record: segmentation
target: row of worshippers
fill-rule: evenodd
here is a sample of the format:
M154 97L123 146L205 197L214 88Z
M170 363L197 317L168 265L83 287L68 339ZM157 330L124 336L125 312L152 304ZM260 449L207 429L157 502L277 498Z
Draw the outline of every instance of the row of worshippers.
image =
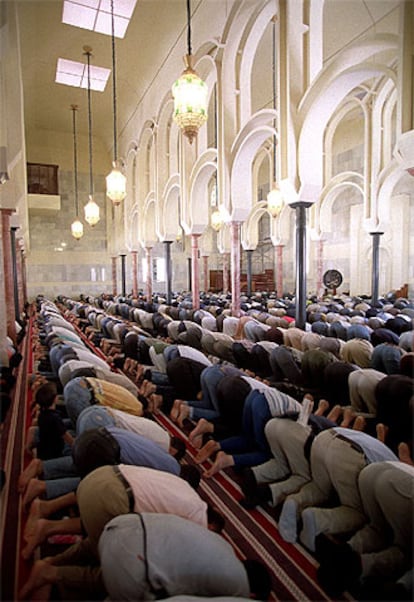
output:
M218 463L215 470L211 471L210 472L210 476L212 476L217 468L219 469L224 468L229 465L227 464L221 460ZM268 416L266 417L265 415L265 424L268 420L269 418ZM269 399L268 400L267 398L267 402L270 408ZM273 398L273 404L275 404L275 400ZM267 397L271 397L269 393ZM261 432L262 430L260 427L259 431ZM293 403L291 400L289 403ZM249 405L247 403L245 405ZM180 404L180 406L182 405L184 404ZM299 408L295 408L293 409L297 409ZM246 398L246 403L247 401L247 399ZM292 410L292 408L289 409ZM269 415L272 416L272 415L273 414Z

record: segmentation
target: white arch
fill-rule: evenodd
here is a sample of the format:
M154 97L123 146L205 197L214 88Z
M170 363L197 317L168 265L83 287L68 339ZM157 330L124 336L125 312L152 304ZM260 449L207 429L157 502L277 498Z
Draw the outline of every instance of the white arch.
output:
M351 46L347 49L321 73L304 97L299 108L298 116L301 127L298 148L298 167L301 189L299 193L301 200L309 200L313 201L318 198L323 186L322 178L323 168L322 160L323 154L323 135L326 125L342 99L354 88L370 78L386 75L391 80L395 81L395 73L385 65L365 62L370 57L385 49L396 50L398 41L395 35L379 35L374 38L368 38Z
M188 222L182 224L187 234L202 234L209 224L209 214L210 216L208 186L212 176L217 170L217 153L216 149L209 149L201 155L194 166L190 176L189 186L188 205L186 212L188 218Z
M232 154L230 179L231 201L231 219L237 221L244 221L248 216L252 205L253 183L253 173L252 164L257 153L266 140L274 134L274 128L268 125L272 121L275 114L275 110L264 110L256 113L240 132L233 145L231 153Z

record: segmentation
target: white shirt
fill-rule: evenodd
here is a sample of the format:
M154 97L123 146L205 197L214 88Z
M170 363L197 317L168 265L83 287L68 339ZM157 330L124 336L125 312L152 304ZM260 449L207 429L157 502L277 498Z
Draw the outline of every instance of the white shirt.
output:
M132 488L135 501L134 511L138 513L146 512L155 513L173 514L196 523L207 528L207 505L193 488L182 478L167 472L144 467L120 464L119 469Z

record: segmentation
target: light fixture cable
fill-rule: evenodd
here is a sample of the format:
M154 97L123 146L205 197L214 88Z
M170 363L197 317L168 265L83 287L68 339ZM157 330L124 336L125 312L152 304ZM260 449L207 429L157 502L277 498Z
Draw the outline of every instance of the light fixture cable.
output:
M275 60L276 38L276 18L273 18L272 39L272 88L273 96L273 107L276 112L276 75ZM277 144L276 131L273 137L273 179L275 183L277 180L276 157L276 148Z
M78 241L83 235L83 225L79 218L78 184L78 171L77 148L76 121L76 113L79 106L75 104L71 104L72 116L73 140L73 154L74 176L74 187L75 205L75 209L76 213L74 222L71 225L71 232L73 237Z
M73 138L74 160L74 181L75 203L76 217L80 216L79 215L78 189L78 173L77 152L77 148L76 125L76 113L79 105L71 105L72 112L73 132Z
M277 165L277 156L276 151L277 143L276 122L273 137L272 178L273 180L267 198L267 206L270 213L274 218L278 217L283 208L284 202L283 198L277 179L278 172ZM273 22L272 35L272 90L273 108L276 114L276 68L275 64L276 44L276 17L273 17L272 22Z
M92 127L92 113L91 90L90 61L92 48L88 46L83 46L84 52L87 58L87 88L88 110L89 147L89 199L84 208L85 212L85 220L93 227L99 222L100 218L99 212L100 213L98 204L93 199L94 190L93 177L93 150Z
M191 36L191 15L190 4L190 0L187 0L187 46L188 50L187 54L190 56L192 55Z
M117 105L116 82L116 57L115 34L114 2L111 0L111 27L112 49L112 78L113 100L113 133L114 137L113 146L113 157L115 163L117 160Z
M111 38L112 60L112 97L113 104L112 108L113 112L113 167L110 173L106 178L107 196L115 206L119 205L125 198L127 194L126 189L126 178L122 171L118 157L118 152L117 113L117 97L116 82L117 78L115 28L114 0L111 0L110 4L111 10Z
M89 192L92 197L93 195L93 165L92 132L92 122L91 99L90 70L90 65L91 49L88 47L84 47L87 58L87 88L88 110L88 117L89 157Z

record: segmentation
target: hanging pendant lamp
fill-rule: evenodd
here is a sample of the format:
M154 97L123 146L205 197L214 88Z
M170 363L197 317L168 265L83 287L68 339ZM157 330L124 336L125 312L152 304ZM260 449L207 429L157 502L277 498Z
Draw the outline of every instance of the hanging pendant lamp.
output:
M78 185L77 162L77 148L76 125L76 112L79 106L74 104L71 107L72 113L73 135L74 163L74 185L75 207L76 215L75 219L71 225L71 233L74 238L78 241L83 235L83 225L78 216L79 215L78 194Z
M273 184L267 196L267 208L272 217L277 218L283 209L284 203L284 199L280 188L277 182L277 158L276 153L277 139L275 134L273 140ZM276 85L275 62L276 31L276 20L274 17L273 22L272 66L273 80L273 107L276 111Z
M117 156L117 107L116 84L116 60L115 37L115 30L114 7L113 0L111 0L111 28L112 50L112 72L113 94L113 168L109 175L106 178L107 197L112 201L114 206L118 206L126 197L126 178L122 171L120 162Z
M87 57L87 82L88 104L88 118L89 140L89 198L88 203L84 206L85 218L89 225L93 227L100 221L100 210L98 205L93 198L93 164L92 141L92 122L91 99L90 72L90 61L92 48L88 46L83 46L84 53Z
M184 62L186 67L183 73L175 82L172 87L172 92L174 99L174 109L173 118L191 143L197 135L199 129L207 120L207 99L208 89L206 84L196 73L193 68L192 61L191 36L191 23L190 0L187 0L187 37L188 53L184 58Z

